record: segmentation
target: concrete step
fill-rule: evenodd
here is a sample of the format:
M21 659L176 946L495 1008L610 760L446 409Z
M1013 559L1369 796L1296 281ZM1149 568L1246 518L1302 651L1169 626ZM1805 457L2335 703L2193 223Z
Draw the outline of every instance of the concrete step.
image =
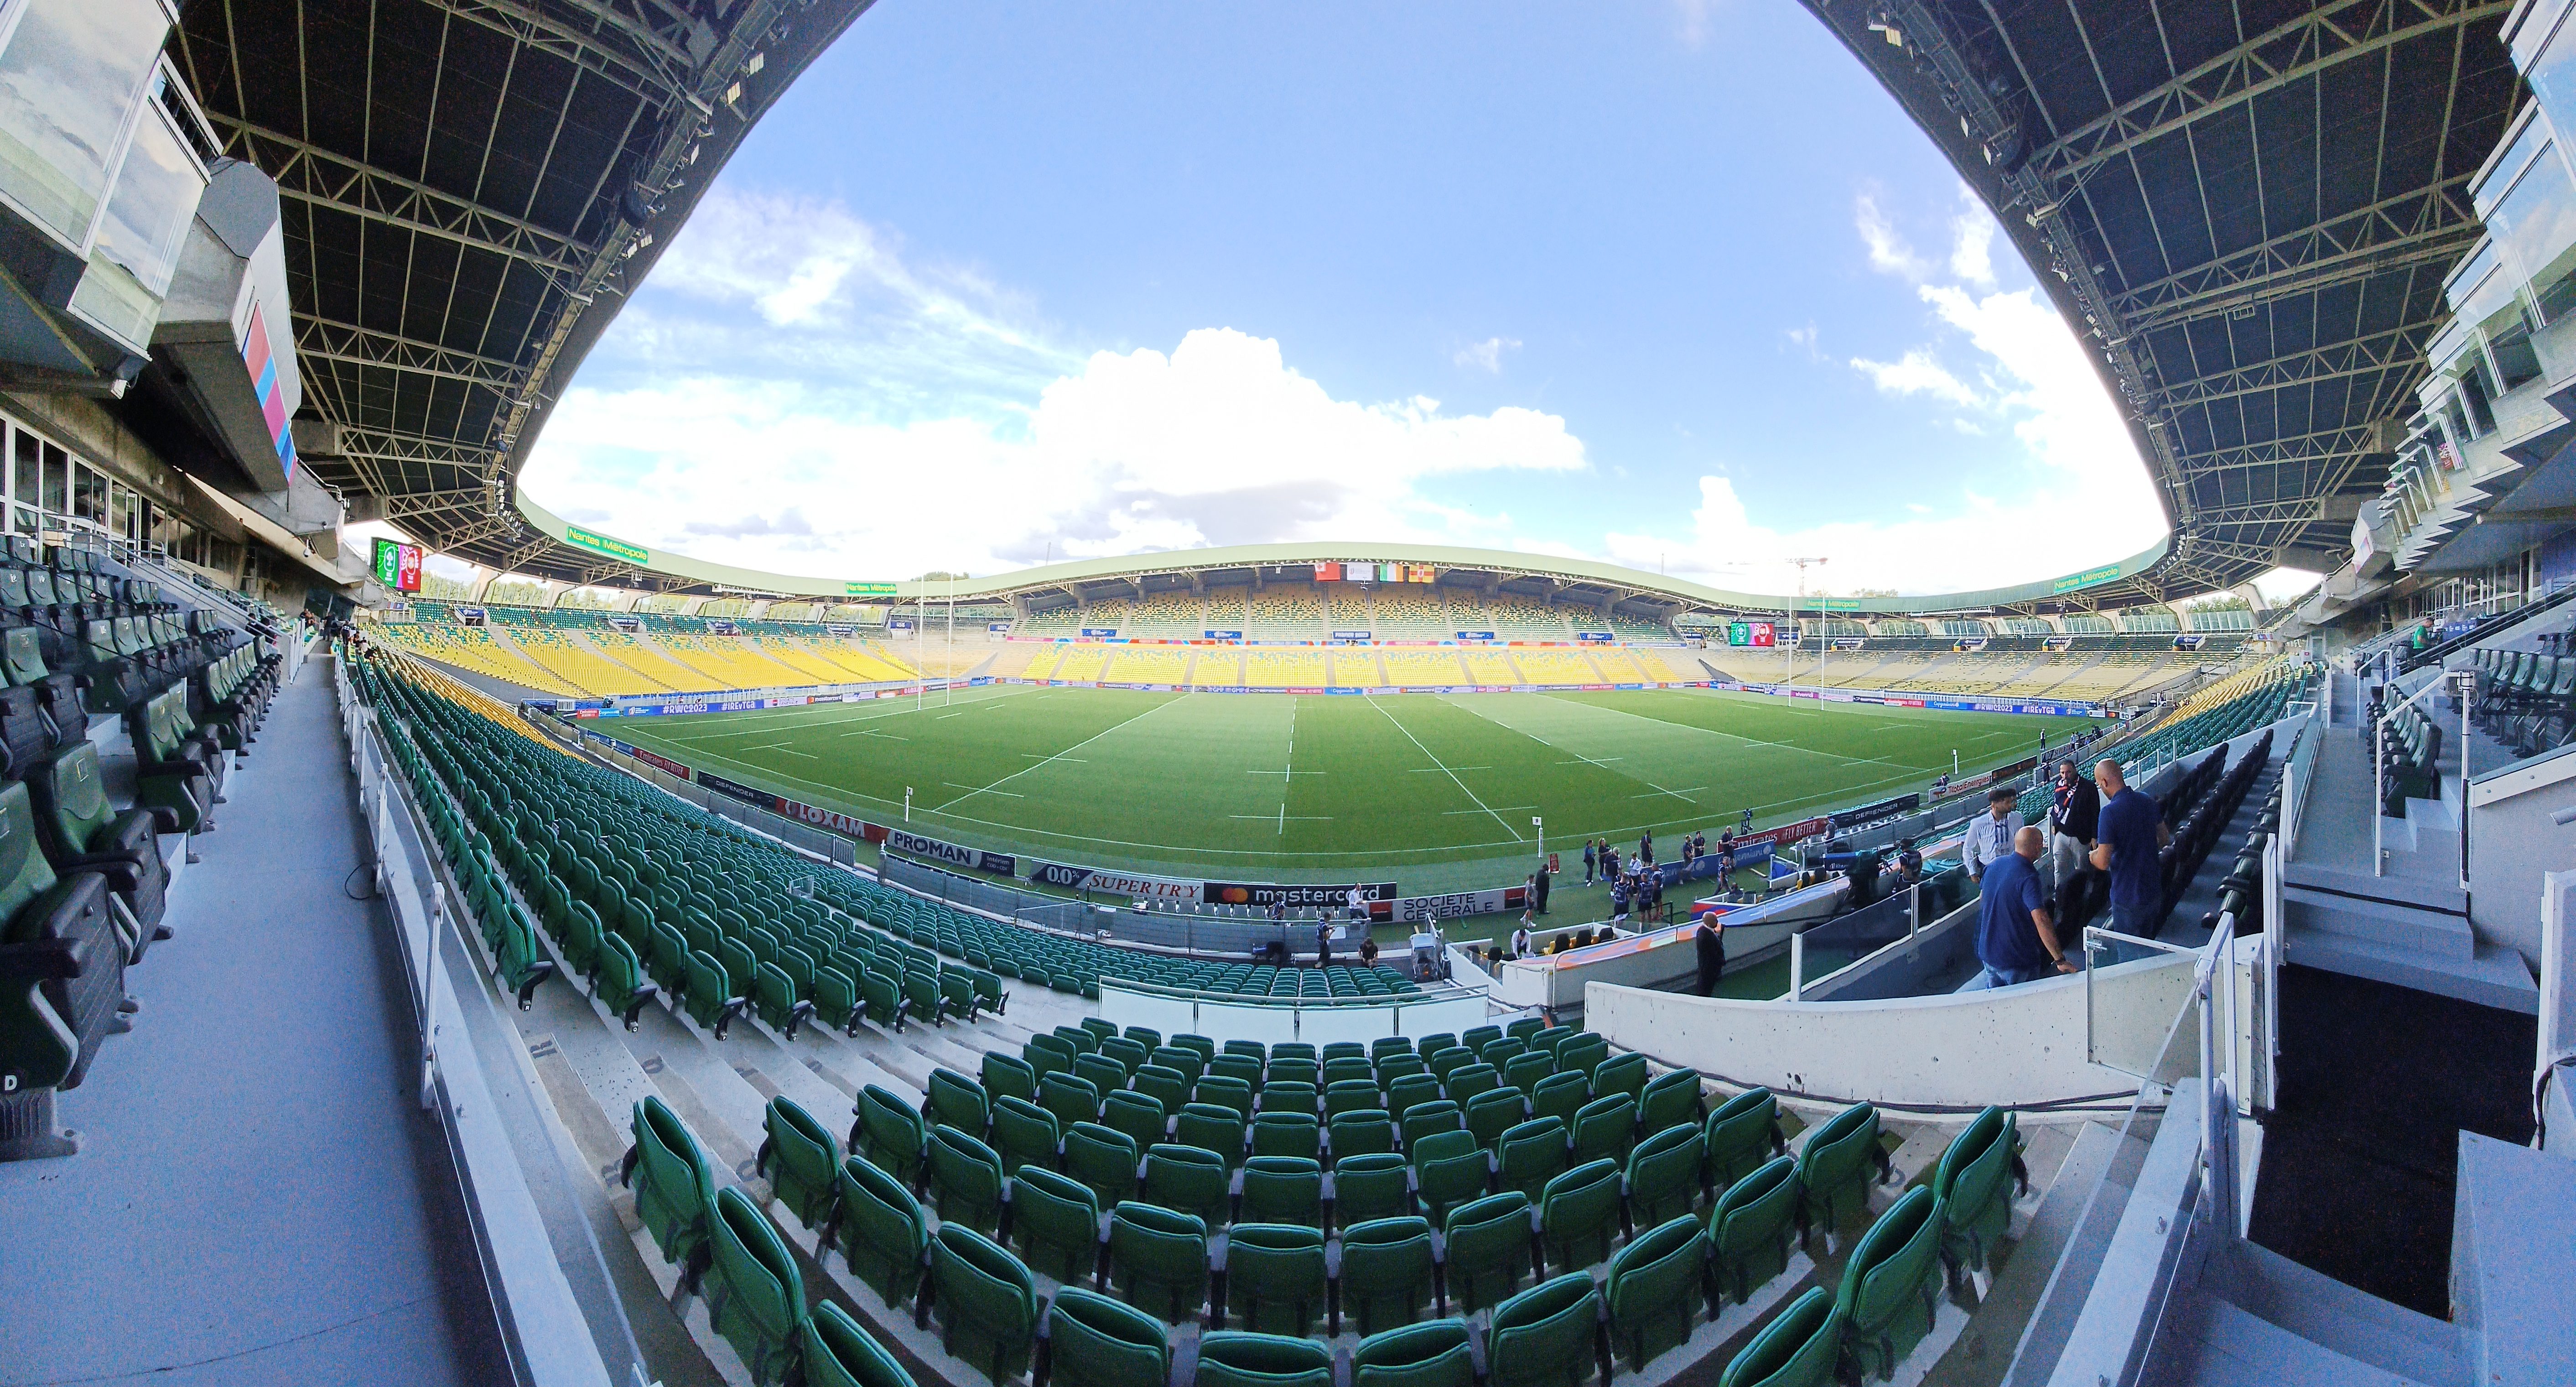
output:
M2437 1387L2471 1387L2473 1376L2465 1339L2457 1327L2355 1289L2252 1242L2239 1240L2225 1244L2204 1267L2200 1289L2287 1331L2386 1373Z
M2158 1338L2158 1352L2143 1380L2164 1387L2357 1387L2445 1387L2442 1383L2428 1382L2380 1370L2274 1324L2229 1302L2194 1290L2169 1310L2168 1330Z
M2380 901L2358 899L2291 886L2283 891L2286 924L2293 929L2304 927L2321 933L2346 935L2393 948L2416 951L2427 956L2467 960L2474 959L2476 941L2466 918Z
M2457 886L2456 845L2445 875L2432 872L2429 864L2414 853L2393 853L2389 874L2375 877L2367 867L2365 851L2362 866L2350 867L2298 861L2289 862L2284 873L2285 884L2370 899L2396 901L2465 917L2468 909L2466 893Z
M2518 952L2500 945L2479 944L2470 960L2431 956L2415 949L2386 945L2350 935L2325 932L2291 923L2287 936L2286 962L2372 979L2492 1007L2537 1015L2539 989Z
M2576 1243L2567 1233L2576 1214L2576 1162L2463 1131L2460 1138L2451 1280L2453 1309L2480 1387L2531 1387L2568 1382L2570 1363L2576 1363L2576 1317L2567 1313L2567 1288L2576 1274Z

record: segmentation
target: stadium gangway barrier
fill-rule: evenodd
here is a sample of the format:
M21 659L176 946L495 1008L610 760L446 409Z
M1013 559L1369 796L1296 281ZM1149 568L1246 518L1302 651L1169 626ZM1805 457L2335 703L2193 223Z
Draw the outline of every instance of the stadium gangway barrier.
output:
M2192 963L2192 986L2166 1029L2164 1046L2140 1064L2141 1084L2118 1142L2098 1177L2003 1380L2008 1383L2067 1381L2133 1384L2160 1353L2159 1336L2188 1331L2169 1309L2176 1295L2199 1282L2205 1266L2246 1236L2255 1166L2243 1158L2251 1110L2270 1089L2278 1014L2263 1002L2262 975L2277 962L2277 940L2268 932L2238 938L2229 914L2205 947L2178 951Z
M608 1387L613 1378L594 1329L602 1331L630 1382L645 1382L644 1362L594 1243L595 1302L607 1322L596 1327L575 1295L507 1125L538 1133L550 1118L531 1103L539 1082L510 1022L478 979L457 988L453 967L479 968L479 957L450 904L457 896L438 876L431 832L402 773L388 757L372 711L359 700L342 661L334 660L334 680L362 817L367 829L375 886L400 934L420 1060L419 1102L441 1122L514 1382L520 1387ZM569 1207L570 1173L559 1167L539 1173L561 1222L567 1217L589 1228L577 1207Z
M2476 675L2474 669L2442 670L2411 694L2384 708L2373 726L2374 790L2372 807L2374 855L2373 877L2385 876L2388 853L2384 843L2387 795L2387 740L2389 724L2400 712L2433 693L2447 691L2457 695L2461 707L2457 746L2464 769L2471 740L2469 733L2471 714L2476 702ZM2460 828L2459 886L2464 893L2469 889L2470 822L2464 799Z
M1363 997L1256 997L1198 991L1104 978L1100 984L1100 1017L1121 1027L1142 1026L1167 1034L1198 1034L1220 1042L1239 1038L1269 1044L1300 1041L1319 1045L1340 1041L1369 1042L1382 1037L1459 1034L1490 1021L1495 1010L1484 990L1466 986L1431 986L1420 992Z

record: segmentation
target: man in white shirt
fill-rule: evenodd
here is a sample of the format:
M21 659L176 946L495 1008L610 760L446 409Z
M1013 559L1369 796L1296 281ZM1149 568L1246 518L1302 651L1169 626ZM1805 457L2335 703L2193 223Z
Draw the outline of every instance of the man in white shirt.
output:
M1969 821L1963 846L1963 862L1972 880L1981 880L1986 865L2013 853L2015 840L2024 823L2017 807L2018 795L2012 789L1999 787L1989 793L1989 815Z

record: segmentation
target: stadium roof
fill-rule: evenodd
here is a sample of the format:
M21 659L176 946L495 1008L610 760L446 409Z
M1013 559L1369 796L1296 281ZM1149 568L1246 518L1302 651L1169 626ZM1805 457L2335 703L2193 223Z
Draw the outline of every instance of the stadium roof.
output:
M531 502L525 506L538 526L568 545L616 559L629 574L649 574L667 590L872 602L1028 600L1036 608L1161 591L1244 584L1311 576L1312 565L1326 562L1430 565L1448 583L1630 612L1660 621L1683 612L1823 612L1824 597L1741 593L1592 560L1533 553L1420 544L1309 542L1203 548L1074 561L960 580L898 581L785 575L723 565L633 544L568 524ZM2166 551L2162 543L2124 561L2038 582L1966 593L1830 599L1833 612L1908 614L1954 611L2092 609L2110 592L2132 600L2127 581L2157 565Z
M2503 133L2518 80L2498 36L2507 0L1870 0L1803 0L1888 87L1991 207L2089 349L2150 468L2174 532L2170 559L2129 584L2149 596L2231 585L2280 564L2330 571L2342 560L2358 501L2378 491L2443 306L2441 279L2479 234L2465 185Z
M188 0L171 50L231 155L249 160L279 183L306 408L296 439L306 464L350 501L352 518L386 518L435 548L498 567L575 577L589 561L530 524L514 505L515 475L573 372L760 114L871 0L372 0L369 4Z
M2340 560L2352 511L2380 482L2441 304L2440 278L2477 234L2464 185L2501 133L2517 84L2497 34L2506 0L2163 0L2069 5L2057 0L1804 0L1892 92L1989 204L2089 347L2154 475L2174 536L2095 601L2165 598L2235 584L2280 563L2326 570ZM189 0L173 50L232 152L280 182L309 414L298 443L317 475L351 499L353 517L390 519L432 547L488 566L561 580L701 586L718 564L653 565L565 541L565 527L516 492L517 473L573 371L759 115L870 0L377 0L368 6Z

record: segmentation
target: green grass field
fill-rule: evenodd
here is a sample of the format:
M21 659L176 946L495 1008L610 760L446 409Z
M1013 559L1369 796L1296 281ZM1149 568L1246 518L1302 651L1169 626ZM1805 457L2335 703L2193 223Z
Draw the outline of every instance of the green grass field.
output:
M614 735L695 767L884 822L900 822L908 786L913 830L989 848L1137 870L1286 879L1347 879L1353 868L1403 868L1408 889L1455 889L1450 879L1495 884L1494 862L1526 863L1537 849L1531 818L1543 817L1549 847L1575 851L1584 837L1720 829L1749 807L1762 824L1920 788L1953 761L1969 772L2032 754L2043 731L2060 743L2085 720L1809 703L1705 691L1363 696L1220 695L994 685L913 700L620 721ZM1465 877L1437 867L1486 864Z

